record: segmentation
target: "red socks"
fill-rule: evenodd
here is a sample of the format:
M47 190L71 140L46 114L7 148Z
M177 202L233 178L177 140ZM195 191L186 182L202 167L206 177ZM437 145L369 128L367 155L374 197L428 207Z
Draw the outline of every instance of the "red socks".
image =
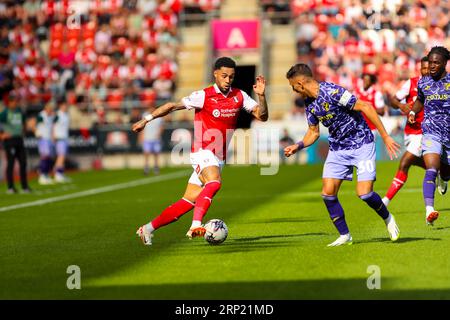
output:
M386 196L389 200L393 200L392 199L396 194L403 186L407 179L408 174L402 171L398 171L395 177L392 182L391 186L390 187L386 194Z
M212 202L212 200L215 195L219 190L221 186L221 181L212 181L207 183L199 195L195 204L194 212L193 217L193 221L201 221L207 212Z
M194 208L194 204L187 200L183 198L166 208L161 214L154 219L151 224L154 230L171 223L175 221L184 214ZM208 210L211 204L213 198L220 188L222 184L218 181L211 181L205 185L203 189L199 195L195 204L193 220L201 221Z
M151 222L152 225L155 230L163 226L171 223L177 220L181 216L189 211L194 208L194 204L183 198L166 208L162 213Z

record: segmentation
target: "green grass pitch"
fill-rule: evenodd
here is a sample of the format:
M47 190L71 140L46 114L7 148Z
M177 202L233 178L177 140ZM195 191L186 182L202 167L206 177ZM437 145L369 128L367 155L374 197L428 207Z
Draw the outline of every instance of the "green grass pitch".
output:
M345 182L341 188L340 197L354 241L352 246L328 248L327 244L335 240L338 235L331 222L320 195L322 166L281 166L276 176L261 176L259 167L226 167L223 173L223 185L205 219L220 218L229 226L229 238L220 246L211 246L202 239L188 240L185 236L193 213L188 213L177 222L156 231L152 247L144 247L135 233L138 226L148 221L183 194L190 169L164 169L160 176L172 178L97 194L11 210L1 208L142 179L141 171L133 170L73 173L73 184L43 187L34 184L35 195L0 196L0 299L417 299L450 299L450 207L449 194L443 197L436 192L436 208L442 212L434 227L426 227L421 188L424 171L412 167L408 182L391 204L390 209L395 215L401 231L399 242L391 243L383 222L355 193L356 182ZM395 173L398 162L378 163L376 189L383 196ZM81 268L81 290L68 290L66 284L70 264ZM381 274L381 289L367 289L368 269L372 265L379 266ZM182 172L174 178L174 172Z

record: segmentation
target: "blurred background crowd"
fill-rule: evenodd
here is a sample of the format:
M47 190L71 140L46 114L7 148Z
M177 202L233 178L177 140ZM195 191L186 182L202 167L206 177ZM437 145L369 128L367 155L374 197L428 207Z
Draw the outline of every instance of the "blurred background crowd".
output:
M187 8L199 12L213 11L220 2L199 0L184 1L178 0L106 0L80 1L70 0L17 0L0 2L0 93L5 103L10 92L19 97L19 102L29 115L37 114L48 101L65 102L69 105L72 128L89 128L95 124L116 123L127 123L140 115L139 109L165 101L171 98L176 86L177 73L178 25L180 10Z
M177 83L177 56L180 40L178 34L180 12L205 13L220 10L221 0L41 0L12 0L0 2L0 93L6 102L6 93L14 91L28 114L36 114L50 99L68 102L72 121L71 128L90 127L96 124L115 123L127 123L140 117L140 109L163 102L172 97ZM352 90L358 86L362 72L378 75L377 87L386 97L398 88L402 81L417 73L418 63L426 51L436 44L448 44L450 32L450 2L435 0L410 1L402 0L290 0L260 0L261 7L273 23L295 23L298 61L310 63L321 80L336 82ZM386 108L388 113L396 114L396 111ZM296 103L301 107L301 100Z
M312 65L316 76L321 80L334 82L354 91L362 85L361 74L374 74L377 78L376 88L382 92L386 102L386 115L400 115L399 111L389 108L389 95L394 95L404 81L419 74L420 60L433 46L440 45L450 47L450 1L430 0L411 1L403 0L345 0L341 1L329 0L307 0L277 1L261 0L264 9L271 16L274 23L289 23L295 19L298 61ZM276 13L290 11L290 15L281 17ZM297 106L302 107L302 101L297 101Z

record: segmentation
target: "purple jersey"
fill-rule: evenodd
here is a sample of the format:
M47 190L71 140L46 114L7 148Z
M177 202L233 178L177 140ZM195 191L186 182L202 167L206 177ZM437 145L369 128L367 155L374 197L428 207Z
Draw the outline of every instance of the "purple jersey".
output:
M344 88L336 84L325 82L319 82L319 96L315 99L309 98L305 100L307 117L309 125L318 125L320 121L329 131L329 139L330 150L334 151L341 150L354 150L374 141L374 137L361 113L353 110L357 100L357 98Z
M437 81L435 81L431 76L422 77L418 83L418 98L424 105L424 119L422 123L423 135L432 135L443 145L450 149L450 74L448 74L443 78Z

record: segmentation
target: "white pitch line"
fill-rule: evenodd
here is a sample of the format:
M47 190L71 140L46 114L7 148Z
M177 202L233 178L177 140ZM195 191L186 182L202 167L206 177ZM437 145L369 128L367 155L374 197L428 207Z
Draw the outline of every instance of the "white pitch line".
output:
M44 199L20 204L3 207L0 207L0 212L10 211L25 208L27 207L40 206L47 204L71 199L78 198L124 189L143 185L148 184L179 178L185 176L191 172L191 171L184 170L173 173L160 176L153 177L136 180L129 182L121 183L98 188L91 189L83 191L65 195Z

